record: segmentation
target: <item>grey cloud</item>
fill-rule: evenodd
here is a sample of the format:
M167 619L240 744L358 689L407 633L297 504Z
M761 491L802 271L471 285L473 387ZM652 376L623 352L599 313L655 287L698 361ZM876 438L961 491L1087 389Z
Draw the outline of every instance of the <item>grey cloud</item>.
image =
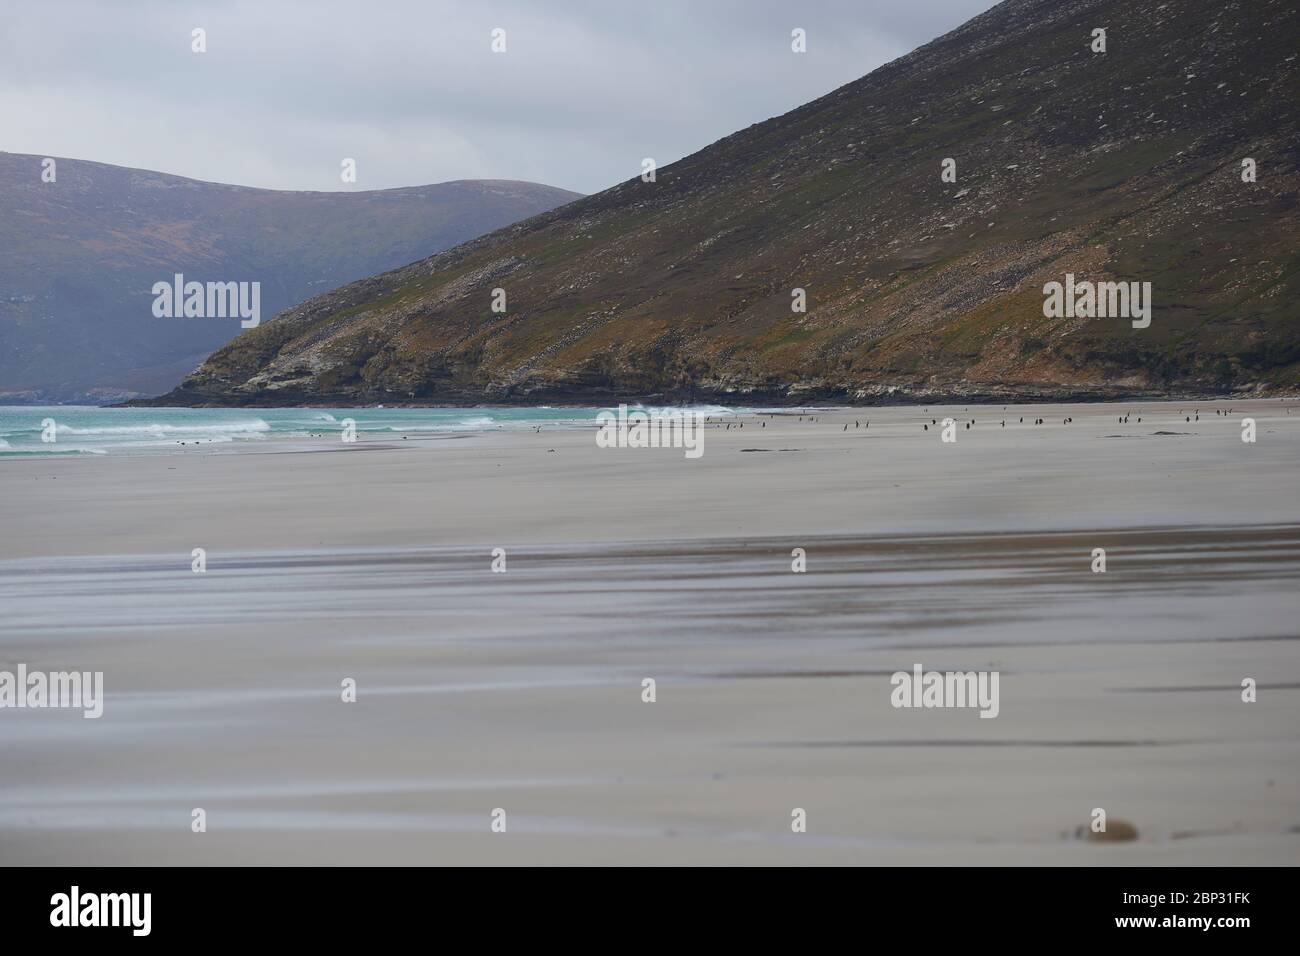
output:
M734 131L815 98L939 35L992 5L990 0L660 0L651 4L612 0L457 2L446 0L236 0L188 4L167 0L22 0L8 5L0 43L0 148L139 166L210 180L280 188L339 189L339 160L357 158L360 188L381 188L464 178L523 178L591 193L637 174L645 155L664 165ZM509 53L489 53L489 32L499 25L507 30ZM792 55L788 37L795 26L808 31L808 54ZM190 53L190 30L197 25L208 30L208 53Z

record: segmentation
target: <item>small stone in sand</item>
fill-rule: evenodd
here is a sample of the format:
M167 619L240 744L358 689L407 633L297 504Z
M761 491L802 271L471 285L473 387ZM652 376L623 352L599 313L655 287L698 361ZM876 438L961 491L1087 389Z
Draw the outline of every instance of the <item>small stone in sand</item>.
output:
M1107 821L1106 830L1101 832L1094 832L1088 824L1078 827L1075 832L1076 837L1091 842L1105 843L1128 842L1138 839L1138 829L1132 824L1124 820L1112 819Z

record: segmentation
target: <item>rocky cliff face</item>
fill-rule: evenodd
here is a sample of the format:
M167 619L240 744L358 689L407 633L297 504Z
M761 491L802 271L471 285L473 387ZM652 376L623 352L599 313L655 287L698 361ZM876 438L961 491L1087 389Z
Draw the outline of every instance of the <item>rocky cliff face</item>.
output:
M1009 0L941 38L791 113L748 128L657 172L654 183L636 179L422 261L309 300L215 352L166 402L232 404L600 400L611 396L773 401L939 396L1060 397L1295 388L1300 377L1297 173L1298 12L1292 0ZM1150 327L1136 329L1127 317L1044 316L1044 286L1072 274L1076 282L1151 282ZM1092 50L1097 28L1105 29L1106 53ZM1257 166L1256 182L1242 181L1247 157ZM505 290L505 313L492 310L496 289ZM807 311L793 311L797 288L805 291ZM955 183L942 177L945 159L955 161Z
M203 318L160 319L153 315L151 286L181 273L193 281L259 281L264 316L355 279L411 261L577 198L577 194L532 183L472 181L368 192L289 192L207 183L159 173L68 159L55 159L53 182L42 180L44 156L0 153L0 396L0 401L92 401L134 394L153 394L175 386L213 350L240 332L240 321Z

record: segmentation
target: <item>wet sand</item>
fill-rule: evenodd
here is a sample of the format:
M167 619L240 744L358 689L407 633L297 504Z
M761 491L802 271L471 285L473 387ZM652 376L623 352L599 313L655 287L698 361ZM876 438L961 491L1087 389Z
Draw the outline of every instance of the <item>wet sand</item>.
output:
M0 462L5 534L0 550L0 667L104 670L107 701L99 721L72 711L0 711L0 863L512 863L1293 864L1300 861L1300 500L1295 493L1300 417L1278 402L1235 402L1231 418L1189 405L829 410L709 429L698 461L673 450L597 449L591 431L514 432L449 439L265 445L241 452ZM889 675L919 662L927 669L1001 671L1000 714L891 708ZM1138 827L1139 840L1098 846L1071 835L1095 806ZM977 423L949 446L920 424L948 416ZM1259 680L1259 702L1240 701L1241 678ZM1240 442L1242 416L1257 418L1258 442ZM207 810L208 833L190 833L191 808ZM491 573L492 547L507 548L507 573ZM190 572L193 547L208 549L207 573ZM790 832L793 807L807 810L808 833ZM808 572L791 573L791 549L806 549ZM1107 549L1107 573L1090 572L1094 547ZM357 680L357 703L340 701L342 678ZM507 811L507 833L490 832L493 808ZM657 702L641 702L646 677L657 680Z

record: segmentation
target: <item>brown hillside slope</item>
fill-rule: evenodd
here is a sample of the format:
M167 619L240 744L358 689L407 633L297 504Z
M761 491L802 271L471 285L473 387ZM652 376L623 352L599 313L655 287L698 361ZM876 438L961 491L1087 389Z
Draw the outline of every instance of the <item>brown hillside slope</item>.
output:
M402 269L358 282L304 303L222 348L162 403L230 404L583 401L613 397L790 401L813 398L870 401L889 396L1092 396L1294 388L1300 375L1296 113L1300 16L1293 0L1009 0L939 39L810 104L732 135L660 171L652 184L636 179ZM1070 272L1082 280L1151 281L1154 305L1151 327L1135 330L1127 319L1044 318L1043 285ZM1242 158L1258 161L1258 182L1242 182ZM1107 29L1107 53L1089 49L1095 27ZM940 180L944 157L957 160L957 183ZM807 313L790 309L795 287L807 290ZM491 311L494 288L506 289L506 314Z

